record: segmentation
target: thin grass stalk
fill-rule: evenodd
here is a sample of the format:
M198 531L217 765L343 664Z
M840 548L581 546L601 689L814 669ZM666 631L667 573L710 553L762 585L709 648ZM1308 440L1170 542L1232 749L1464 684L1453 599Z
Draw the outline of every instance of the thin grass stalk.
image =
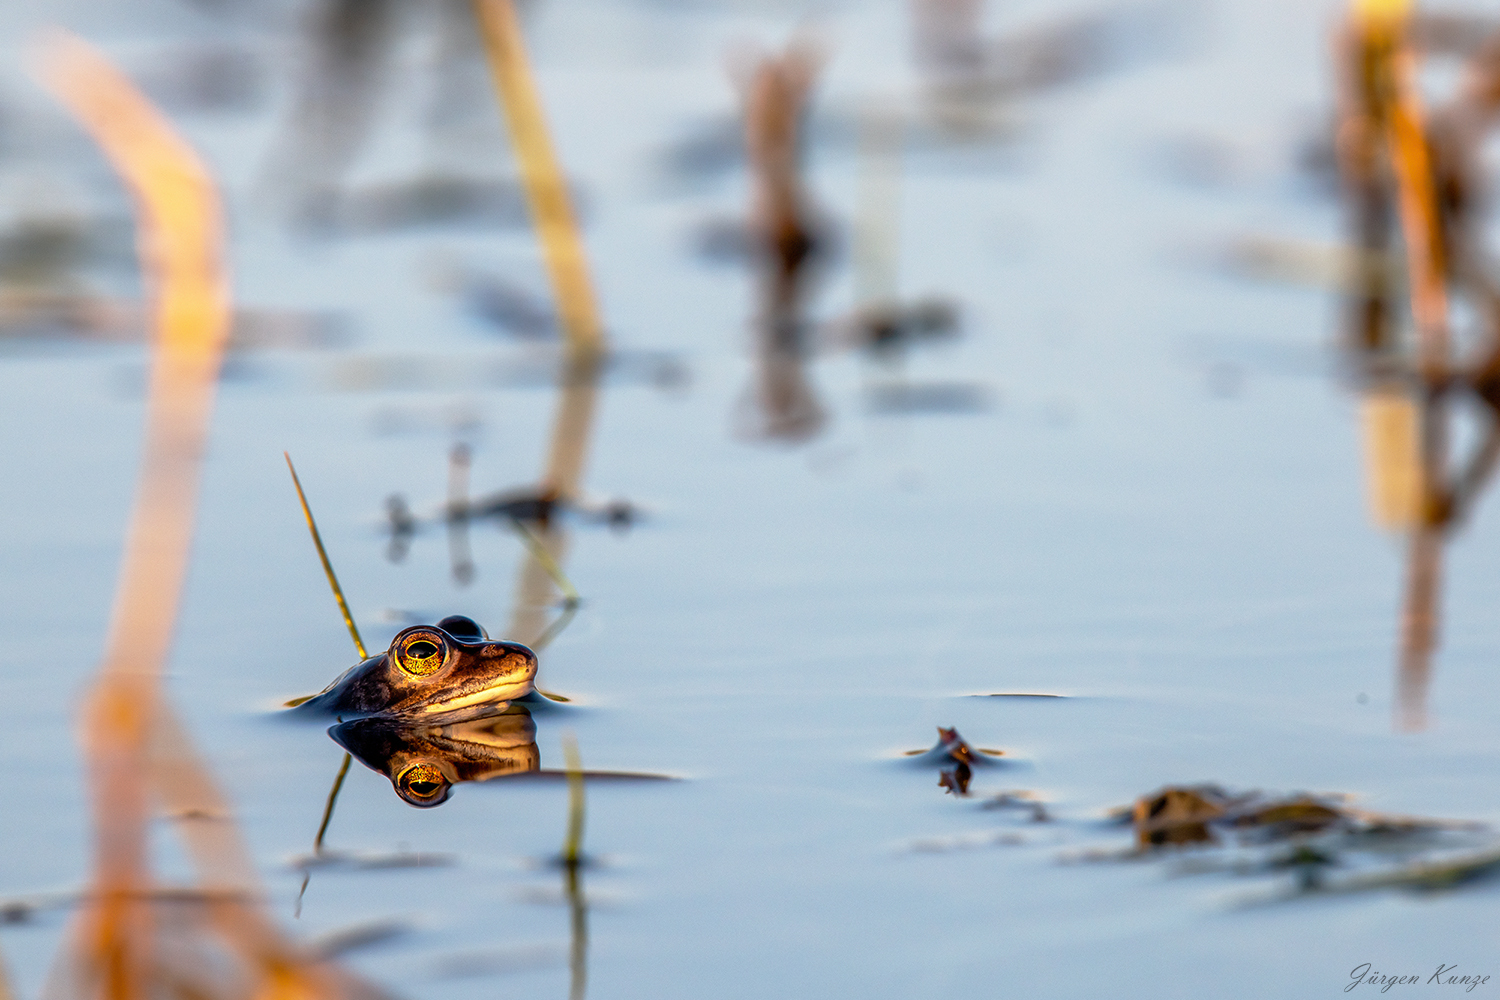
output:
M575 864L564 866L565 889L569 903L571 939L570 950L570 1000L584 1000L587 990L587 949L588 945L587 904L583 893L581 867Z
M289 453L283 453L294 483L303 514L326 577L357 652L362 661L369 656L332 565ZM338 798L352 761L351 755L346 752L343 757L340 768L326 800L325 807L315 839L314 852L319 854Z
M566 607L575 608L581 602L581 597L556 560L541 541L520 519L512 518L513 527L532 557L562 593Z
M323 543L311 510L289 454L283 452L297 492L302 511L328 582L332 590L344 621L362 661L369 656Z
M563 735L563 749L569 792L569 809L568 826L562 854L565 888L570 907L571 940L570 957L570 1000L583 1000L587 987L587 909L582 890L583 837L585 817L585 793L583 769L576 739L571 732Z
M561 858L566 866L575 867L581 863L585 815L584 776L576 738L570 733L565 733L562 739L563 751L569 791L569 809L567 831Z

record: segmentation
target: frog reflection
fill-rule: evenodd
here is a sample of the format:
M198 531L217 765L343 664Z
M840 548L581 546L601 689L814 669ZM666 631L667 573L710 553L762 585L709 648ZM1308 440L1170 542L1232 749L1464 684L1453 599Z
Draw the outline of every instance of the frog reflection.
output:
M500 714L514 701L532 694L538 660L531 649L518 643L490 640L482 627L467 617L449 616L434 626L417 625L398 632L386 652L369 657L342 674L319 694L294 704L298 711L327 713L335 716L401 720L420 725L448 724Z
M535 725L527 708L514 704L499 716L439 726L414 725L386 718L367 718L342 723L328 730L331 737L365 765L387 777L400 798L419 809L440 805L449 798L453 784L538 771L540 758L535 738Z

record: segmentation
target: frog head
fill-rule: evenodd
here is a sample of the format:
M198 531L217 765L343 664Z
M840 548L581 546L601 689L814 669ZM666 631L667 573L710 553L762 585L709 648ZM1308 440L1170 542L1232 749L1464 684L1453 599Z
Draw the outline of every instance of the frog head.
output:
M490 640L478 623L461 616L450 616L433 626L417 625L398 632L385 652L369 657L343 673L323 691L300 705L299 709L347 718L379 717L435 725L485 717L503 712L510 702L531 692L538 659L530 649L518 643Z

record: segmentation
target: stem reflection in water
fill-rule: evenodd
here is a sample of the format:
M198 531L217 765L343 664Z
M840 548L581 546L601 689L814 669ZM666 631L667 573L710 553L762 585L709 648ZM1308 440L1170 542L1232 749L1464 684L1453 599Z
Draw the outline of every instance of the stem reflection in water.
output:
M1431 660L1440 638L1439 599L1444 544L1483 491L1500 456L1500 290L1490 277L1478 214L1483 176L1483 147L1500 112L1500 62L1492 57L1493 40L1467 56L1462 86L1430 114L1423 108L1417 81L1417 40L1431 33L1425 20L1402 3L1359 3L1336 40L1335 57L1341 77L1337 151L1357 261L1345 310L1345 343L1361 393L1372 506L1378 523L1408 533L1405 592L1399 633L1396 726L1410 730L1425 728ZM1450 321L1450 298L1465 301L1477 317L1482 336L1467 358L1454 342ZM1465 456L1451 456L1457 423L1468 408L1477 411L1479 443ZM1408 309L1401 309L1392 261L1403 253ZM1414 343L1402 343L1402 317L1407 312L1415 329ZM1426 51L1443 56L1442 45L1427 37Z
M587 907L582 888L581 869L583 865L582 843L585 817L584 775L576 739L569 733L562 738L569 790L569 810L568 827L561 859L564 873L564 889L569 902L571 937L570 960L570 1000L583 1000L587 986Z

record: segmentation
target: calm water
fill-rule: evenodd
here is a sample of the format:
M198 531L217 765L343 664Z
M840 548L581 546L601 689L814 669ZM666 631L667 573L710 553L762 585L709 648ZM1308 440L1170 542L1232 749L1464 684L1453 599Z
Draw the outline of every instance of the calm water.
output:
M797 446L742 441L732 431L749 384L753 284L741 269L702 263L691 248L703 220L743 212L748 184L740 169L689 178L663 173L664 152L738 106L723 54L742 39L778 46L798 24L815 25L830 55L811 130L810 190L845 223L855 211L861 161L846 125L864 100L914 88L904 4L656 3L533 3L527 29L562 158L588 197L588 243L614 344L676 355L689 377L669 387L621 374L602 389L585 481L590 496L629 498L647 517L626 534L573 522L565 564L586 605L542 659L542 680L578 705L537 719L543 767L560 767L562 734L575 732L587 767L671 773L685 782L590 785L587 817L590 997L979 996L1323 997L1342 990L1354 965L1428 974L1439 962L1497 974L1493 884L1430 897L1386 892L1247 908L1273 882L1220 875L1174 878L1162 863L1060 865L1063 851L1129 842L1102 814L1168 782L1350 793L1367 809L1500 822L1497 516L1488 501L1452 547L1427 732L1393 733L1393 668L1403 549L1366 517L1355 400L1332 378L1333 297L1317 288L1250 283L1209 266L1201 249L1244 235L1336 241L1337 207L1296 169L1297 147L1330 100L1324 43L1336 4L1222 2L1195 6L1186 42L1102 77L1012 106L1008 137L968 146L914 141L900 173L901 291L956 299L966 336L909 358L907 378L982 388L991 404L978 413L872 413L865 390L888 372L852 353L815 360L807 375L831 420L821 436ZM239 355L220 395L189 588L169 688L235 802L283 924L309 936L374 920L399 919L408 931L347 959L405 997L567 995L570 917L555 856L567 817L561 783L463 785L440 810L410 809L380 776L355 766L328 834L338 850L435 855L441 867L315 870L294 920L300 873L342 752L322 731L274 716L279 701L318 689L353 660L280 459L291 451L367 642L381 648L406 622L467 613L498 634L510 619L522 549L509 530L475 526L473 585L455 585L442 530L421 531L401 564L386 560L382 504L395 491L428 513L445 497L449 445L471 442L475 492L528 484L541 472L556 397L545 385L471 378L476 363L522 364L529 348L486 330L431 278L446 260L495 271L544 294L534 241L525 229L425 229L346 240L289 239L253 189L290 97L288 11L217 18L162 1L103 11L81 4L3 13L6 212L48 200L110 215L127 209L101 164L23 75L22 54L34 25L68 24L142 73L170 46L232 36L274 68L262 106L177 120L222 175L231 205L237 298L245 306L345 314L349 339L339 347ZM7 344L0 365L4 449L0 677L0 744L13 782L0 818L0 896L78 888L91 860L73 711L100 652L137 462L144 355L138 346ZM410 179L426 168L419 129L430 41L413 25L371 144L349 175L357 183ZM1007 756L976 776L976 793L1031 790L1057 819L1043 825L946 795L900 751L930 745L940 724ZM53 909L0 932L0 945L23 997L37 992L67 917ZM351 368L373 357L427 357L440 373L350 389ZM849 269L837 266L812 311L833 317L851 305ZM1223 152L1223 168L1185 183L1183 147ZM994 14L994 32L1053 12L1035 4ZM492 158L473 172L504 177L510 166L496 125ZM992 691L1064 693L1069 699L965 699ZM1002 846L968 847L993 831L1015 834ZM184 870L164 835L162 867Z

